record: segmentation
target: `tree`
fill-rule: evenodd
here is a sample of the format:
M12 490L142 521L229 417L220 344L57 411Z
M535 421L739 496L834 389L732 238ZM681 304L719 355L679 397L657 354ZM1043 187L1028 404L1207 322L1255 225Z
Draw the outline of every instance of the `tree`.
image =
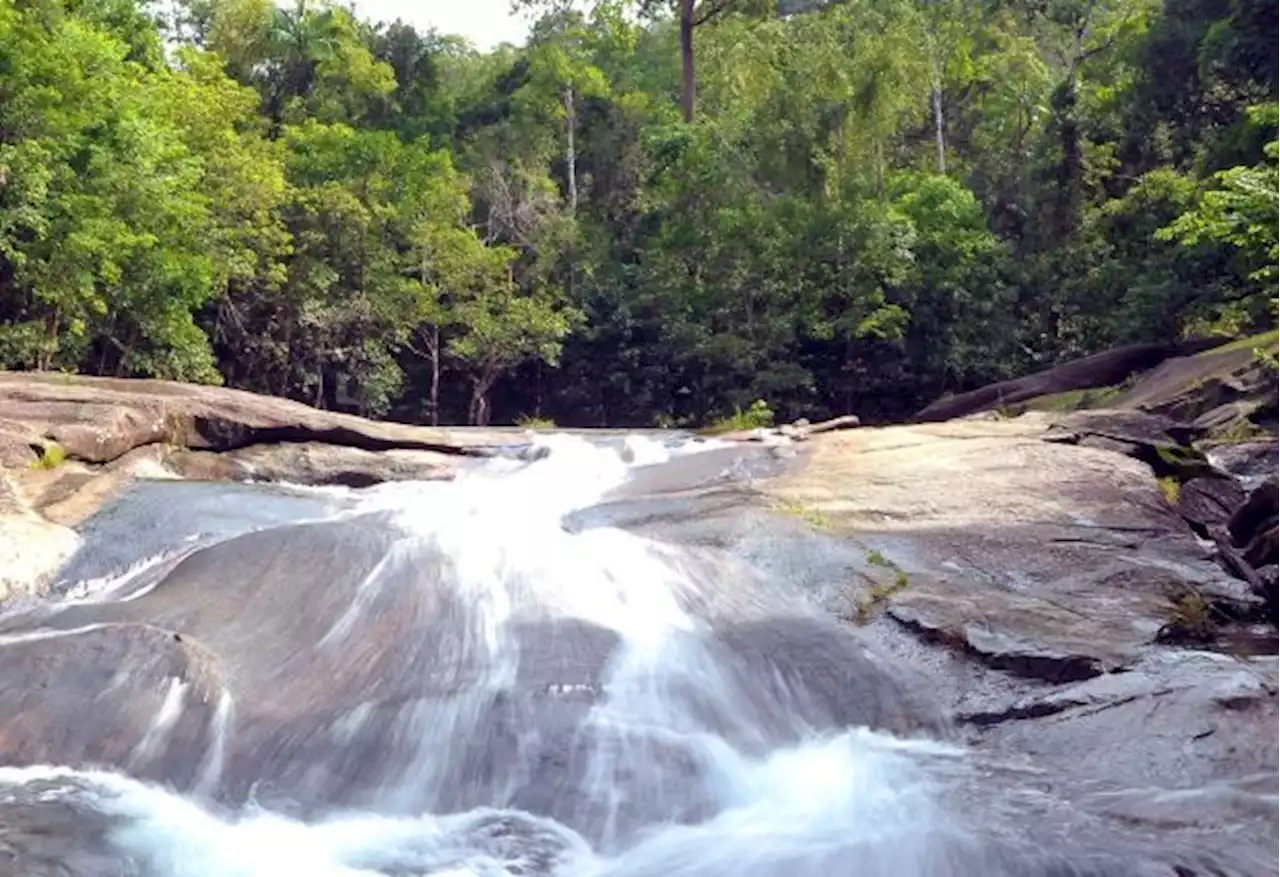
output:
M531 413L573 425L697 425L764 398L777 416L901 418L936 396L1114 345L1203 332L1250 332L1274 325L1276 294L1274 5L1256 0L1024 0L995 4L958 0L787 0L771 12L755 0L595 0L581 13L545 0L520 0L541 13L528 44L481 52L457 37L366 21L331 0L178 0L162 31L140 0L0 0L0 365L216 381L345 410L409 420L496 422Z
M677 23L682 76L681 81L681 105L684 121L691 124L695 117L696 87L696 69L694 49L694 34L697 29L730 14L762 15L771 10L771 4L763 0L637 0L636 5L640 13L652 20L661 21L673 15ZM568 7L563 0L517 0L517 5L543 9L554 15L566 13ZM600 5L613 5L617 0L601 0Z
M408 245L404 272L416 281L412 322L415 326L408 347L430 363L429 420L435 426L440 420L440 387L444 334L461 319L455 307L477 295L492 281L492 272L501 269L474 229L468 225L470 203L467 181L453 168L448 154L430 151L423 140L407 151L400 176L403 188L398 207L401 232Z
M1190 250L1219 246L1228 247L1240 273L1246 281L1223 301L1215 302L1213 312L1209 315L1212 328L1240 331L1267 319L1274 321L1277 315L1277 264L1280 260L1276 218L1280 210L1280 177L1277 172L1277 161L1280 157L1280 143L1273 138L1265 146L1265 160L1254 167L1236 166L1213 174L1191 208L1154 234L1158 240L1173 241ZM1248 108L1249 122L1275 135L1277 113L1276 104Z
M1055 231L1060 237L1072 235L1078 226L1083 194L1081 188L1084 182L1085 162L1080 113L1080 83L1086 65L1111 51L1121 42L1145 30L1150 16L1156 7L1153 0L1038 0L1027 6L1041 30L1041 40L1058 63L1061 79L1052 97L1054 120L1060 141L1061 156L1058 168Z
M0 193L6 219L0 225L0 277L5 277L7 315L4 347L8 361L45 368L87 364L101 372L219 381L207 337L195 321L239 269L240 247L256 233L240 224L251 217L231 205L259 202L258 187L271 178L271 158L254 152L238 128L252 117L255 102L197 55L185 55L185 68L152 70L131 58L139 39L124 41L95 21L66 18L51 28L38 8L22 13L0 6L0 51L13 60L0 87L8 96L0 112L6 139L0 146L0 163L7 181ZM137 19L120 16L131 34Z

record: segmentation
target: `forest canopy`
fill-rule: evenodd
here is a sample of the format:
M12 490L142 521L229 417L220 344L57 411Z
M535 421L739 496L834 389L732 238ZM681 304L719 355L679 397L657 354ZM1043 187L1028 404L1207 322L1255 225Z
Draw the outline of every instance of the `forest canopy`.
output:
M1274 0L697 0L598 0L575 12L548 0L523 0L539 17L527 45L480 52L457 37L362 18L324 0L186 0L154 6L134 0L0 0L0 366L231 384L331 408L421 422L508 422L535 415L578 426L693 426L763 400L781 416L899 418L937 397L1118 344L1273 327L1277 292L1277 7Z

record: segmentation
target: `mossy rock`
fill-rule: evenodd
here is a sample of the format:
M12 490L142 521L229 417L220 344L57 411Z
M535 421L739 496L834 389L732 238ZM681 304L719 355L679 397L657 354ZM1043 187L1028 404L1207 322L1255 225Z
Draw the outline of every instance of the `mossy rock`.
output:
M1173 443L1155 443L1149 446L1150 452L1139 457L1152 466L1158 478L1171 477L1182 483L1198 477L1213 477L1218 474L1214 468L1202 452L1192 447Z

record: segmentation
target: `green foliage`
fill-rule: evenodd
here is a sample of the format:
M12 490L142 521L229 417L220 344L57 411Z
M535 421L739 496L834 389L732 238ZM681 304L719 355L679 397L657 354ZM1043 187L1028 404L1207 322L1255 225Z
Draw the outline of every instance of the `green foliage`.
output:
M516 420L516 425L524 429L539 431L554 430L557 426L553 419L537 415L523 415Z
M802 520L810 526L816 529L823 530L829 529L831 525L829 519L819 510L800 502L790 501L781 501L773 504L773 509L778 512L796 517Z
M1177 478L1169 475L1157 477L1157 484L1166 503L1171 506L1175 506L1179 503L1181 485Z
M1223 425L1216 426L1212 428L1207 438L1213 442L1229 444L1249 441L1268 437L1272 434L1265 428L1254 423L1246 418L1241 417Z
M1237 339L1228 343L1200 352L1197 356L1201 358L1238 350L1266 351L1276 349L1277 343L1280 339L1280 330L1272 330L1268 332L1260 333Z
M1107 407L1108 403L1123 393L1126 388L1123 384L1108 387L1069 391L1035 398L1024 404L1027 409L1040 411L1065 412L1101 408Z
M764 400L756 400L745 410L735 407L732 414L713 423L705 432L709 434L716 434L737 431L747 431L771 427L774 423L774 412Z
M411 420L509 422L532 410L565 424L754 427L855 412L866 421L907 416L932 399L1118 344L1206 333L1240 336L1275 328L1277 291L1275 7L1256 2L1113 0L993 4L905 0L789 5L786 17L757 1L695 4L695 57L681 58L677 4L600 1L573 6L525 0L540 13L527 44L481 53L454 37L364 21L333 0L180 0L164 12L162 30L139 0L0 2L0 366L217 382L356 412ZM1102 405L1109 390L1036 401L1056 408Z
M1236 271L1246 282L1240 294L1228 301L1216 304L1210 316L1229 330L1238 331L1266 320L1275 321L1277 314L1277 268L1280 257L1277 215L1280 210L1280 175L1277 170L1280 145L1274 137L1277 125L1277 106L1274 100L1265 105L1248 107L1247 114L1250 126L1270 132L1271 138L1264 147L1264 160L1252 167L1236 166L1221 170L1209 177L1192 207L1155 233L1157 240L1176 241L1178 245L1193 252L1225 249Z
M1280 372L1280 352L1274 344L1267 346L1262 346L1254 348L1252 352L1254 361L1273 374Z
M1166 624L1162 627L1159 637L1162 641L1179 641L1204 642L1212 639L1221 618L1221 613L1195 588L1183 586L1177 589L1174 595L1170 597L1169 605L1165 612Z
M32 462L31 466L35 469L50 470L58 468L67 460L66 450L59 444L55 442L48 442L43 445L37 459Z
M891 597L905 588L909 585L909 577L906 572L900 569L894 569L894 579L889 582L872 584L865 593L861 594L855 599L853 621L858 624L866 624L873 620L888 602Z

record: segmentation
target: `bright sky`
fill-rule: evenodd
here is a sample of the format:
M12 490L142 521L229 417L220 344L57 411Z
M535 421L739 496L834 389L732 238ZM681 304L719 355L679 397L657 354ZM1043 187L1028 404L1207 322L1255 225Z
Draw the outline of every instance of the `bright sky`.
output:
M442 33L459 35L468 38L478 49L487 50L502 42L523 43L527 35L530 20L523 14L518 16L511 13L511 0L353 0L357 14L365 18L390 22L398 18L423 30L433 27Z

